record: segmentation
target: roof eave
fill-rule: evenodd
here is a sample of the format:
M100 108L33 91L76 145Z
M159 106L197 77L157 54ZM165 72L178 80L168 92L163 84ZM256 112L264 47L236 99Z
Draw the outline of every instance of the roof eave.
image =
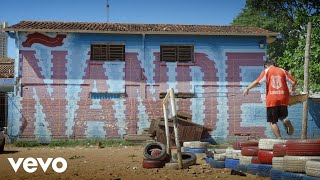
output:
M166 32L156 31L103 31L83 30L71 30L51 29L21 29L9 28L5 28L4 31L9 32L53 32L72 33L91 33L110 34L156 34L175 35L210 35L229 36L258 36L275 37L279 34L277 33L233 33L213 32L174 32L170 31Z

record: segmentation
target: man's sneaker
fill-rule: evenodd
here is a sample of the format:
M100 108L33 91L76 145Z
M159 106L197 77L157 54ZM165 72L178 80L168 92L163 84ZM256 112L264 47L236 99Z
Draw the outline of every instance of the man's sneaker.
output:
M294 129L292 125L290 120L286 119L283 121L283 124L288 135L292 135L294 131Z

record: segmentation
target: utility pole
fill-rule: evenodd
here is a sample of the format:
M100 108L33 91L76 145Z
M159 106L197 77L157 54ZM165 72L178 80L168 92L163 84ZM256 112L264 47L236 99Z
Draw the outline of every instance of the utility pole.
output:
M309 73L309 66L310 52L310 48L311 30L311 22L308 22L307 31L306 43L305 52L304 72L304 93L309 93L308 85L309 79L308 75ZM307 134L308 116L308 98L307 101L303 102L303 113L302 124L301 139L305 139L307 138Z
M107 18L107 22L109 22L109 4L108 0L106 0L106 12Z

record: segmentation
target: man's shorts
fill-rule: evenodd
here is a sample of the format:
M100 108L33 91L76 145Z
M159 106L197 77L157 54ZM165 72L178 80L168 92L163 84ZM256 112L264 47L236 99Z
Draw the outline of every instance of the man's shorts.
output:
M274 107L267 107L267 122L271 122L275 123L278 122L278 119L285 119L288 115L288 110L287 106L276 106Z

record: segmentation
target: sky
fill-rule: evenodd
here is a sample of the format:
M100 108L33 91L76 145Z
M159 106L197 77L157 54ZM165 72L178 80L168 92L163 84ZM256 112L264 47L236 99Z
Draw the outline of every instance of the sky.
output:
M100 22L135 23L158 24L180 24L213 25L229 25L233 20L241 11L245 4L245 0L109 0L109 16L107 16L106 9L106 0L1 0L0 21L7 21L9 26L24 20L29 21L45 21ZM9 38L8 56L15 59L14 44L14 40Z

